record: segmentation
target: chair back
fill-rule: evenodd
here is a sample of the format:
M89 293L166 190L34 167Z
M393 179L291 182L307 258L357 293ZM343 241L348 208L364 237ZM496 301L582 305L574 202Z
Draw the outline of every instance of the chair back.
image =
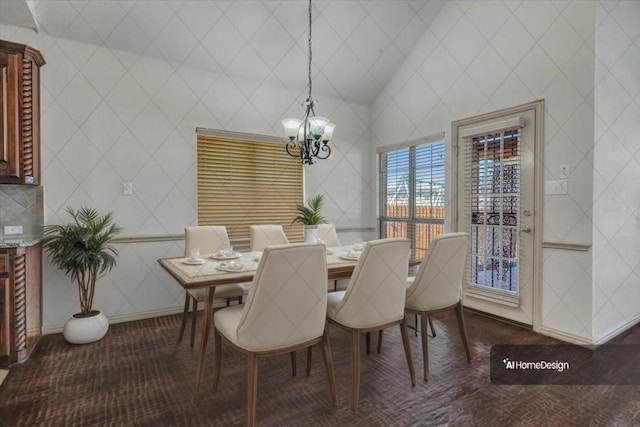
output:
M212 254L218 251L223 243L229 240L225 226L206 226L193 226L185 228L185 257L189 256L191 248L199 248L201 254Z
M327 300L326 282L327 278L326 247L320 243L296 243L287 245L270 246L265 249L258 265L237 330L237 343L242 347L252 351L274 350L302 343L322 336L326 320Z
M263 251L267 246L274 245L282 245L290 243L281 225L250 225L250 251Z
M367 242L360 257L341 302L335 307L335 320L351 328L366 328L379 326L401 319L404 315L406 288L406 282L408 274L408 263L410 255L410 240L402 238L391 238Z
M335 247L342 246L338 238L335 228L334 224L318 224L318 237L325 243L327 247Z
M457 304L461 298L462 283L464 278L469 240L469 233L458 232L460 233L447 233L438 235L430 244L427 253L421 263L414 281L407 291L407 308L422 311L436 310Z

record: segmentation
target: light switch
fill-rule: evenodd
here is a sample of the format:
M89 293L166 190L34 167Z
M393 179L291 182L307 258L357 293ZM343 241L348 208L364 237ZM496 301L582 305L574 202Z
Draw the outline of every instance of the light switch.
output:
M545 181L545 195L562 195L568 193L568 180L564 179L565 180Z

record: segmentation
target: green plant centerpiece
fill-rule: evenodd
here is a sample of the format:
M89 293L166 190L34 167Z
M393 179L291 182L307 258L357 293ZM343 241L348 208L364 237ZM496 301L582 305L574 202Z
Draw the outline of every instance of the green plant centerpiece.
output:
M319 240L317 229L318 224L322 224L327 222L321 212L324 201L324 196L320 194L307 200L307 205L297 205L296 208L297 216L292 221L292 223L299 223L304 225L305 229L305 241L310 242L314 242Z
M52 264L78 285L79 299L81 312L74 315L65 325L63 332L67 340L73 343L83 343L95 341L102 338L108 328L108 322L102 313L97 310L93 310L93 303L96 281L115 267L118 252L110 243L111 239L122 230L113 221L113 213L102 214L93 208L83 207L77 210L66 208L73 220L70 224L62 225L45 225L44 230L43 247ZM95 339L101 332L90 333L91 337L76 339L67 337L67 326L71 320L95 318L102 315L101 323L106 323L106 328L100 337Z

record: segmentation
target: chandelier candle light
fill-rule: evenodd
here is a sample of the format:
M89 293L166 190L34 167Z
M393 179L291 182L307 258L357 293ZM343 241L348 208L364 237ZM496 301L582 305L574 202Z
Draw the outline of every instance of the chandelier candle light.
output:
M328 144L332 137L335 125L329 122L328 118L315 116L314 108L316 101L312 97L312 80L311 76L312 54L311 42L312 40L312 11L311 0L309 0L309 29L308 46L309 44L308 64L309 94L307 100L302 104L305 110L305 114L302 120L294 118L289 118L282 120L286 135L290 138L286 146L286 150L289 155L293 157L300 157L303 164L314 164L314 158L321 159L325 159L329 157L331 153L331 149Z

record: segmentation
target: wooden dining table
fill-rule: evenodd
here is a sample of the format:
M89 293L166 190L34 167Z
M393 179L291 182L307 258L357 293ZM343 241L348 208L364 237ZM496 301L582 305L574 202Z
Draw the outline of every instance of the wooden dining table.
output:
M201 255L203 262L195 263L184 257L172 258L162 258L157 261L185 290L191 289L204 288L208 290L205 302L201 343L196 372L195 386L192 398L192 405L197 404L204 373L207 347L212 321L215 292L217 288L237 283L252 282L262 252L240 253L238 258L233 260L243 268L237 272L229 268L230 259L223 259L210 254ZM358 259L344 259L353 248L349 246L340 247L328 248L327 255L328 280L336 280L349 278L352 274Z

